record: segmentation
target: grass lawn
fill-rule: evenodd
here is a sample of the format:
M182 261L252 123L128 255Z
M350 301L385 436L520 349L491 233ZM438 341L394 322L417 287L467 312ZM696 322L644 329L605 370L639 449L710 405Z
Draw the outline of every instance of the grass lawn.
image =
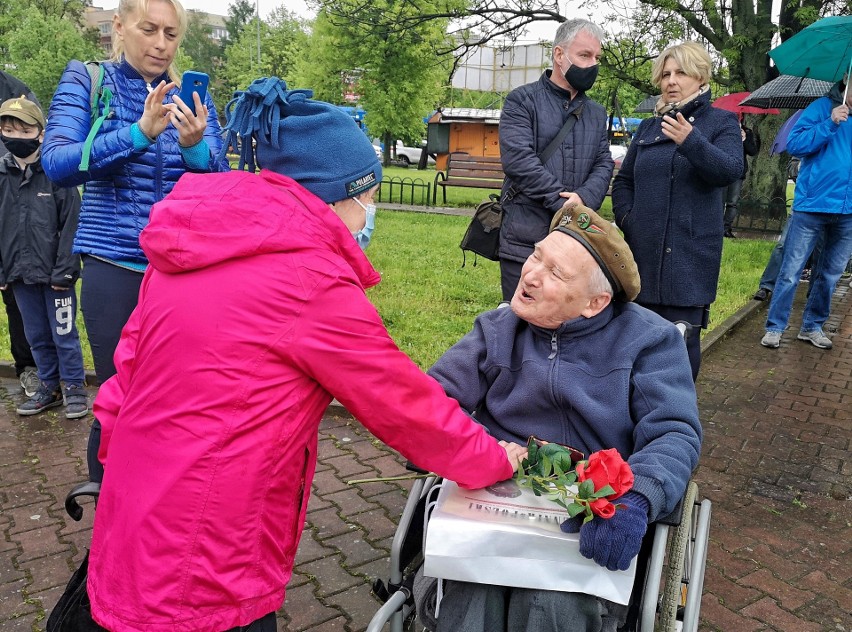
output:
M382 275L382 283L368 291L397 344L422 367L427 368L450 346L469 330L476 315L482 311L495 307L500 299L499 264L479 258L475 267L472 256L468 256L466 265L462 268L462 251L457 247L469 220L465 217L379 209L376 230L369 252L370 259ZM717 300L711 308L710 329L718 325L748 302L756 289L774 242L762 240L738 239L725 241Z
M462 251L457 247L469 221L468 217L416 212L394 211L379 208L376 223L377 229L368 253L372 262L383 278L382 283L368 292L396 342L420 367L427 368L448 348L470 329L476 315L497 305L500 299L499 264L484 259L468 256L466 265L462 268ZM716 326L748 302L757 285L774 242L761 240L738 239L725 241L718 297L712 308L710 327ZM0 312L0 360L11 361L5 310ZM77 322L83 344L84 360L88 369L93 367L81 314ZM601 212L611 218L611 207L607 199ZM412 175L435 172L397 169ZM477 190L465 190L464 194L469 195ZM470 198L479 201L485 196Z

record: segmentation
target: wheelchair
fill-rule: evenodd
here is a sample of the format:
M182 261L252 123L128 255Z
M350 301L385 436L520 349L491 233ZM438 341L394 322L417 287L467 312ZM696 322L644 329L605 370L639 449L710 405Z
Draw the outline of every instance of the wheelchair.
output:
M630 600L628 619L619 632L697 632L707 552L711 508L711 500L698 500L698 486L691 481L682 500L670 515L650 525L638 557L636 578ZM419 630L413 596L415 575L421 565L429 511L440 482L436 476L415 479L392 543L388 581L376 579L373 584L373 594L384 603L369 622L366 632L398 632ZM409 469L418 470L409 463Z

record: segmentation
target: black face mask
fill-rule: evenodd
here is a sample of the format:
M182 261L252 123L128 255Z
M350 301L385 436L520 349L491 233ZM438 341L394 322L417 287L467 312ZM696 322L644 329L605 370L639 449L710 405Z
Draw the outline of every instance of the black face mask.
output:
M565 79L573 88L579 92L587 92L594 84L598 74L598 64L584 68L578 67L572 63L564 74Z
M38 150L41 144L39 138L28 139L16 138L10 138L4 135L0 135L0 139L8 150L17 158L24 159L30 156Z

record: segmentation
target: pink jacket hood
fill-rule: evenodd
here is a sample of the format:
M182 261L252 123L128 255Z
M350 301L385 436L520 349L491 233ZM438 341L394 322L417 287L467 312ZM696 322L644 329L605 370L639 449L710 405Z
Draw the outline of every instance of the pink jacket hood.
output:
M140 242L152 266L159 271L172 274L205 268L233 259L264 254L290 252L321 244L326 250L329 246L351 266L365 288L375 286L381 279L344 224L328 205L290 178L264 169L257 175L239 171L217 174L186 174L181 178L168 198L152 207L149 224L140 234ZM244 192L250 187L252 195L247 197Z

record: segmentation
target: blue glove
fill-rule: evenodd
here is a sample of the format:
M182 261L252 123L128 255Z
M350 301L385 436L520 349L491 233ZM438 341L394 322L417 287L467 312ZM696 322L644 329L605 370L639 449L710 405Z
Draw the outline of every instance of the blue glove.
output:
M596 516L589 522L582 524L583 516L578 516L562 522L561 529L568 533L580 532L580 554L612 571L617 570L626 570L639 551L647 529L649 502L644 496L636 492L631 491L612 502L626 506L617 510L612 518L604 519Z

